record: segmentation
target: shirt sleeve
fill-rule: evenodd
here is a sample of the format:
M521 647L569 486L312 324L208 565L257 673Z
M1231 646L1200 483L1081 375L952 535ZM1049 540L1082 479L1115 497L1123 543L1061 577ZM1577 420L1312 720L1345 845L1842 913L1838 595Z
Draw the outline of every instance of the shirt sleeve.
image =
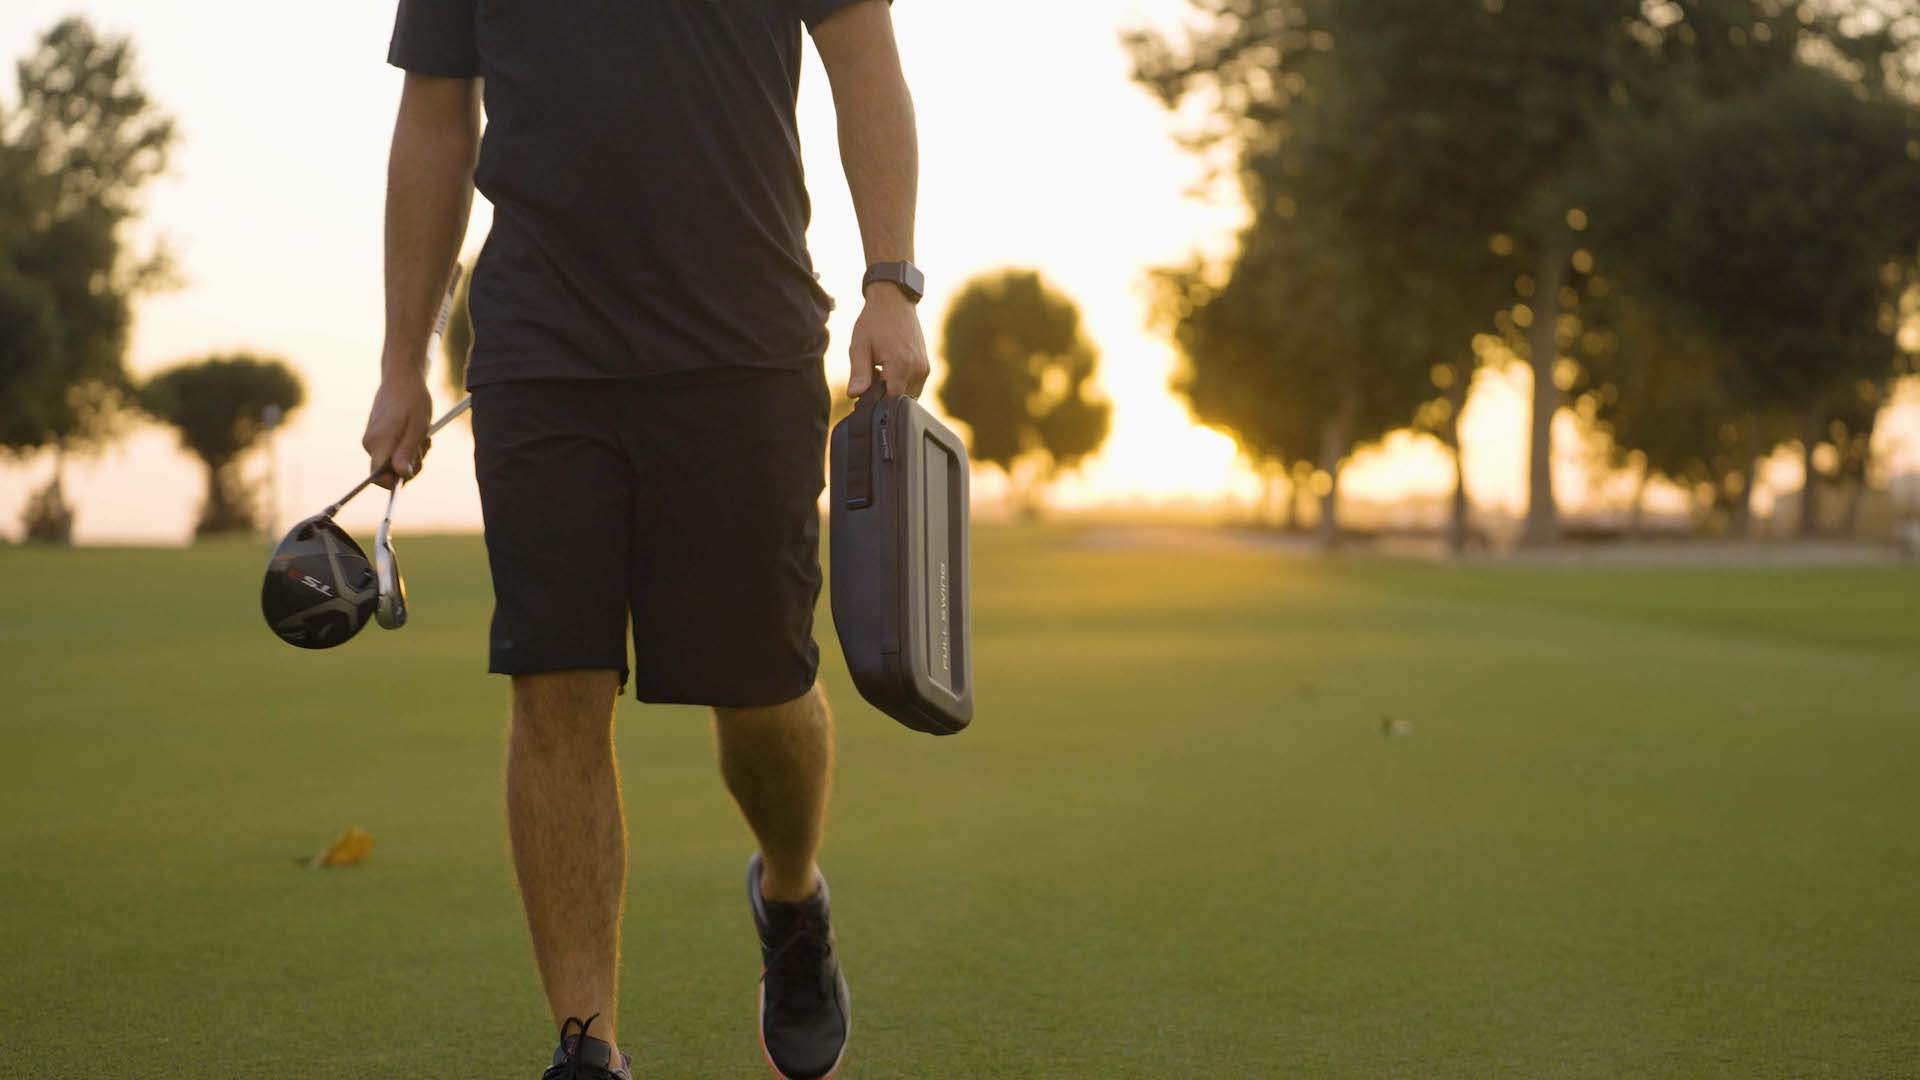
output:
M811 30L833 14L843 9L865 1L863 0L795 0L796 6L806 26ZM886 0L891 6L892 0Z
M451 78L474 78L480 74L475 34L476 0L399 0L396 20L387 61L394 66L418 74ZM820 3L824 0L804 0L809 3Z

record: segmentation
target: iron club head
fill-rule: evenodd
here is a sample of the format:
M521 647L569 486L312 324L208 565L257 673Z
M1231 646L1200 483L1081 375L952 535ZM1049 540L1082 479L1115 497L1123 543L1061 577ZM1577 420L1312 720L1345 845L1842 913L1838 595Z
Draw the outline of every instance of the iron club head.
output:
M404 480L397 480L390 492L387 508L376 534L375 559L377 593L376 618L382 629L395 630L405 626L408 615L404 583L391 540L392 514L397 497L404 485Z

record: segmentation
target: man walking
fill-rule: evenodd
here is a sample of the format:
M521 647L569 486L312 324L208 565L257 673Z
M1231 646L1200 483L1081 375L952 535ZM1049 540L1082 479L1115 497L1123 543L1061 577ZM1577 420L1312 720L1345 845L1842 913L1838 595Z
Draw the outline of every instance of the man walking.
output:
M431 408L423 364L432 322L463 239L475 185L497 210L471 289L475 456L496 604L490 638L491 670L513 677L506 792L513 857L538 966L561 1041L546 1077L629 1078L631 1060L617 1048L616 987L627 847L611 729L616 697L630 677L640 700L714 708L722 775L760 845L748 868L749 904L762 949L759 1032L775 1073L793 1080L831 1076L847 1045L851 1006L834 951L826 884L816 868L829 791L833 733L810 624L820 585L817 512L828 405L822 365L830 300L818 285L804 241L809 214L795 118L803 26L811 32L832 84L843 158L870 266L851 350L850 394L883 377L890 392L918 394L928 374L912 248L917 179L916 127L884 0L401 0L389 60L407 73L391 154L386 230L387 321L381 380L363 442L374 463L416 476Z

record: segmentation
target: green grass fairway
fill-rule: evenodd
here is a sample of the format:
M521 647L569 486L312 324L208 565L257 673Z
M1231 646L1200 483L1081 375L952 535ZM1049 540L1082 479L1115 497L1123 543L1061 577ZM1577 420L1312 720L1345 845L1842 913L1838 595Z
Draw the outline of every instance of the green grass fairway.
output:
M1892 568L1831 571L1588 570L1296 560L1250 551L1135 551L1083 546L1071 530L982 529L976 555L977 723L958 739L914 736L858 702L824 622L825 678L839 707L843 747L827 867L857 1014L847 1078L1920 1077L1920 572ZM328 653L299 653L272 639L256 614L260 544L223 544L187 551L0 552L0 1077L536 1077L551 1044L507 864L500 786L506 683L483 673L490 592L478 539L403 539L414 624ZM717 780L704 716L623 703L619 735L633 846L622 1035L650 1078L764 1077L752 1019L758 960L740 884L751 843ZM368 828L379 846L363 868L310 873L292 865L348 824Z

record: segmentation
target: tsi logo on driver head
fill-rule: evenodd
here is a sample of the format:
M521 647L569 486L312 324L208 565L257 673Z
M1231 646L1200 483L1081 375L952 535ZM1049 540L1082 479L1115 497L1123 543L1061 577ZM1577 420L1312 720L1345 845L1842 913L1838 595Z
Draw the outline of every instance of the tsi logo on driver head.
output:
M295 569L288 572L288 576L294 580L329 597L335 596L333 589L321 580Z

